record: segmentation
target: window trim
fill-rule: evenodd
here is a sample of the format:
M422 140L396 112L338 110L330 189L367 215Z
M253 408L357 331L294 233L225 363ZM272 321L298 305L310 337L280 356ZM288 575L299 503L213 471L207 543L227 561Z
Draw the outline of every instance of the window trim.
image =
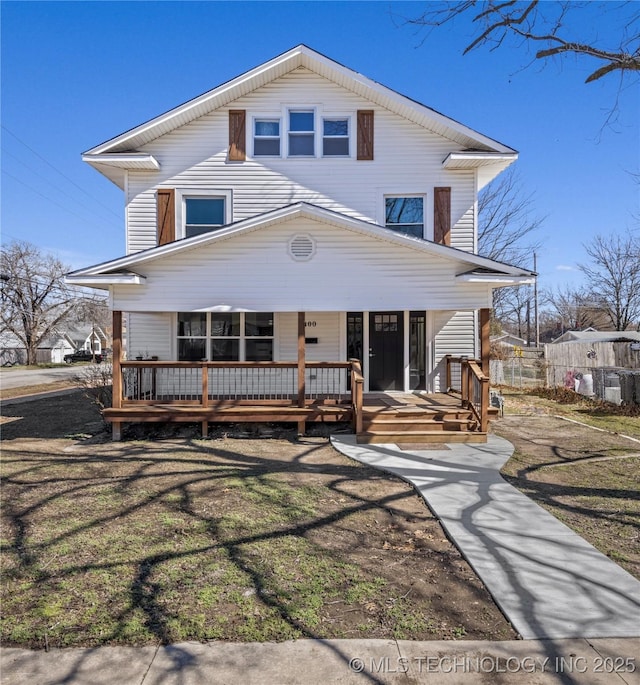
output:
M191 338L198 339L205 339L205 346L206 360L211 362L212 354L212 341L220 339L229 340L239 340L238 353L239 359L234 361L246 361L246 340L272 340L272 361L277 361L277 318L275 312L257 312L271 315L273 322L273 331L271 336L249 335L246 334L246 314L255 312L218 312L220 313L239 314L240 335L236 336L224 336L212 335L212 328L211 323L212 315L218 313L216 312L206 312L205 336L178 336L178 320L180 314L193 314L202 312L175 312L173 319L174 329L173 339L175 347L174 357L178 361L179 340Z
M254 114L251 118L251 151L252 157L259 159L266 158L277 159L283 157L283 124L281 114L274 113L272 114ZM276 155L268 155L256 154L255 150L256 134L255 130L256 122L263 121L277 122L279 127L279 134L276 139L279 141L279 153ZM275 140L276 136L260 136L261 139L266 139Z
M385 188L379 189L378 220L379 225L386 228L386 202L387 198L401 198L418 197L422 198L423 206L423 229L422 240L433 240L433 224L432 217L429 216L428 207L429 194L423 190L416 190L410 191L401 188L397 190ZM401 232L395 231L394 232L402 234Z
M349 159L353 157L353 147L352 143L353 137L353 130L352 115L331 114L323 112L320 117L320 140L321 150L320 148L321 157L327 159ZM326 138L339 140L346 139L348 148L347 154L331 155L324 154L324 142ZM346 136L324 136L324 121L347 121L347 132Z
M348 160L356 159L357 144L355 122L357 111L342 111L324 110L322 106L316 103L284 103L279 112L269 111L263 112L259 111L250 113L251 123L251 157L257 160L266 159L311 160L309 159ZM348 145L348 154L340 155L324 155L324 120L347 120L348 132L346 138ZM280 131L279 138L281 152L277 155L268 155L256 154L255 145L256 140L255 127L258 121L267 121L278 122ZM290 150L290 135L313 133L313 154L307 155L291 155ZM291 132L290 127L290 120L289 116L291 112L312 113L314 118L314 124L313 131L303 132ZM275 136L270 138L276 140Z
M204 188L176 188L175 193L176 197L175 201L176 221L176 240L186 238L186 205L185 201L192 198L197 199L224 199L225 203L224 210L224 214L225 222L220 227L230 224L233 219L232 192L230 189Z
M319 119L317 106L309 105L299 105L295 106L286 106L286 157L289 159L312 159L318 157L318 138L317 123ZM313 153L302 155L292 155L290 148L291 135L303 137L303 135L307 136L313 134ZM290 124L290 115L293 113L311 113L313 116L313 127L311 131L291 131Z

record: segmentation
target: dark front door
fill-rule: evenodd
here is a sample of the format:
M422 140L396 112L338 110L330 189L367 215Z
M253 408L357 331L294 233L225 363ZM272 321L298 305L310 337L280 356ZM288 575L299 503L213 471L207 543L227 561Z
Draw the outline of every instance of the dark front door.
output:
M403 312L371 312L369 318L369 390L374 391L404 390L403 376L403 352L404 348L403 323Z

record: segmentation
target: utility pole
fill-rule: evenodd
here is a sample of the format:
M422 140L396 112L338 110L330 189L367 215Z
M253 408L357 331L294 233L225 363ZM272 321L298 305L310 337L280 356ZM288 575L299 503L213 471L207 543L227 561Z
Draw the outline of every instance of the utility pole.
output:
M537 274L534 281L534 316L535 320L536 342L536 350L540 345L540 334L539 317L538 294L538 287ZM533 270L537 273L537 255L534 251L533 258Z

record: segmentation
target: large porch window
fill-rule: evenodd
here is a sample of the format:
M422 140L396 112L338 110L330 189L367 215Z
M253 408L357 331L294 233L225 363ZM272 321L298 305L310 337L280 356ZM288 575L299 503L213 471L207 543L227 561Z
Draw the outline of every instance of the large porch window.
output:
M186 312L177 314L177 352L179 361L273 361L274 319L273 313L196 313Z

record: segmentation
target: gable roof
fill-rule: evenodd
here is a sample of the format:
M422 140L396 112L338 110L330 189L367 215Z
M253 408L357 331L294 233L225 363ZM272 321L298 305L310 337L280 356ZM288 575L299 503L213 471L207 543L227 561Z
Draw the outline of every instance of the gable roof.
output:
M402 234L369 222L351 217L316 205L300 202L230 224L216 231L182 239L69 273L64 280L70 284L94 287L106 287L119 284L143 284L145 279L134 270L148 262L214 243L223 241L273 225L301 218L311 219L429 254L452 260L460 264L461 272L458 277L463 281L492 283L496 285L511 285L524 282L533 282L534 272L486 258L472 253Z
M298 68L306 68L346 89L419 125L454 142L461 147L460 157L447 158L447 168L458 168L456 164L480 166L496 163L505 169L518 155L515 150L472 129L418 102L396 92L303 45L298 46L239 76L140 125L90 149L83 154L83 159L120 186L119 177L123 175L122 170L131 168L144 169L158 168L158 162L150 155L136 151L140 147L241 97Z

